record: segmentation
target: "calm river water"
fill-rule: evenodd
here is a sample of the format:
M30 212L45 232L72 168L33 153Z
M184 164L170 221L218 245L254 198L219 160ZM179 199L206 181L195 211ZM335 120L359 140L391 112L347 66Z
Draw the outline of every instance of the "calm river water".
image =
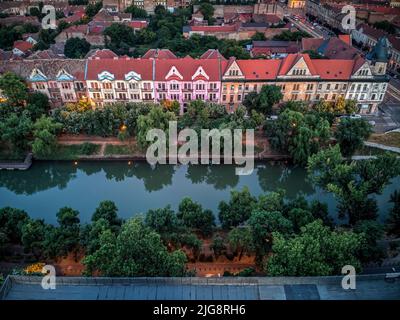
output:
M195 165L191 166L177 165L163 165L152 167L144 162L131 163L125 162L81 162L76 165L72 162L37 162L27 171L0 171L0 207L10 206L26 210L34 218L43 218L50 223L56 223L56 213L62 206L69 206L80 211L81 222L89 222L92 214L101 200L112 200L118 205L120 217L126 218L145 212L149 209L163 207L169 203L175 210L182 198L188 196L210 209L216 214L219 201L229 199L230 190L247 186L252 194L256 195L282 188L286 190L288 199L301 192L309 199L318 199L327 203L331 214L336 219L336 202L331 195L314 189L308 181L305 169L291 166L286 166L282 163L257 163L254 172L248 176L235 176L235 167L230 165ZM400 186L400 177L396 177L381 195L377 196L380 212L380 220L384 220L391 205L388 201L391 193Z

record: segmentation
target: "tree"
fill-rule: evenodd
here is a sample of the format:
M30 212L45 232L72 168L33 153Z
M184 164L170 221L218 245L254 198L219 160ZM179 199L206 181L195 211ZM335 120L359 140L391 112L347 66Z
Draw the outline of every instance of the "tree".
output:
M38 119L43 115L47 115L48 111L50 110L50 106L48 96L40 92L33 92L28 95L27 104L26 108L29 112L30 116L30 118L34 121Z
M376 200L370 197L371 194L378 194L382 192L385 185L389 183L390 179L398 175L400 170L400 163L396 156L389 154L379 155L376 159L372 159L348 163L342 157L338 145L319 152L310 157L308 163L308 171L313 184L333 193L339 202L338 208L340 217L347 216L351 225L353 225L360 220L374 220L377 216L377 207Z
M200 4L199 11L203 14L204 18L204 20L207 20L209 25L211 25L214 23L215 19L213 18L214 12L214 8L212 4L205 2L204 2Z
M102 1L98 1L95 3L89 3L86 7L85 14L90 18L94 17L100 10L102 7Z
M34 140L32 144L32 150L34 154L40 157L44 157L48 156L53 153L57 145L57 140L56 133L61 129L62 125L54 121L53 118L43 116L37 120L33 126L33 134Z
M387 229L389 234L392 234L398 236L400 235L400 192L396 190L390 197L390 202L392 202L393 206L390 211L386 224L387 224Z
M260 32L257 31L251 38L251 40L256 41L263 41L267 40L264 33Z
M260 93L252 93L248 94L243 102L247 109L250 110L254 109L259 112L265 115L271 114L273 105L279 102L283 97L280 87L273 85L263 85L261 89Z
M354 232L360 234L364 236L365 243L360 250L358 257L363 262L369 262L373 261L376 262L380 262L384 257L384 253L382 249L378 246L377 241L383 237L384 233L384 229L383 225L373 220L361 220L363 221L358 221L354 227Z
M0 78L0 90L2 91L2 95L7 99L7 103L12 106L19 106L24 105L26 100L28 96L27 92L27 88L25 84L21 78L14 74L10 72L5 72Z
M85 257L83 262L86 268L86 273L91 274L97 270L104 276L125 276L129 277L148 276L183 276L185 272L186 255L180 250L169 253L161 241L160 235L144 225L140 218L135 218L129 220L122 225L121 231L117 236L108 230L102 233L100 237L100 248L93 253Z
M228 240L229 244L232 249L238 256L239 261L240 261L243 255L243 253L251 253L254 249L252 233L251 229L248 227L236 227L231 230L228 235Z
M46 231L46 227L43 219L39 220L30 220L23 225L21 231L22 234L21 239L22 245L24 246L24 250L29 251L27 252L32 252L36 259L39 259L43 251L43 248Z
M113 232L114 230L110 225L108 221L103 218L101 218L83 227L80 234L81 245L85 248L85 254L91 254L100 249L100 238L101 234L107 230Z
M251 227L254 246L259 257L264 255L270 249L272 245L272 232L280 232L286 234L290 233L292 231L293 227L292 223L287 219L283 216L281 212L277 211L254 210L251 214L247 224Z
M117 227L121 226L121 219L118 218L118 209L114 202L112 201L106 200L108 201L102 201L96 209L93 215L92 216L92 222L95 222L99 220L99 219L103 219L107 221L111 227Z
M344 265L351 265L360 270L360 263L357 257L358 252L363 245L363 235L353 233L348 231L344 232L330 231L328 227L323 226L322 221L317 220L301 228L301 234L290 237L286 237L278 232L273 232L273 244L272 249L273 255L269 257L265 265L265 271L272 276L318 276L339 275Z
M6 142L10 143L19 150L24 150L27 146L27 138L31 133L32 127L32 123L26 110L19 115L16 113L12 113L7 116L0 124L0 139Z
M0 209L0 230L7 238L11 243L20 243L21 239L23 225L27 222L29 218L27 213L25 211L9 207L5 207Z
M168 111L164 111L161 106L156 106L150 110L150 112L146 115L139 115L137 122L137 140L139 145L144 148L151 143L146 139L148 130L155 129L159 129L163 130L166 134L167 139L167 134L169 126L169 121L175 121L176 117L174 113Z
M153 210L149 210L146 214L145 220L145 224L161 235L165 233L172 233L177 231L179 227L179 222L177 216L173 210L172 210L170 204L164 208L157 209Z
M129 54L129 47L135 45L135 37L134 30L127 25L119 23L114 23L105 29L103 33L105 35L106 43L106 47L121 55L125 54Z
M314 154L329 143L330 133L330 126L328 121L321 117L313 113L308 113L304 114L300 112L291 110L287 107L280 115L276 121L268 121L266 127L266 132L271 144L274 149L291 155L296 163L303 164L307 163L308 157L313 154Z
M182 220L183 224L190 228L194 228L199 230L205 234L211 234L212 228L215 224L215 218L211 210L203 210L201 205L186 197L180 202L177 217Z
M65 46L64 53L67 58L76 59L80 59L84 58L89 51L90 49L90 43L87 42L86 39L76 38L70 38L66 41Z
M240 191L232 190L230 199L228 203L224 201L220 202L218 207L219 211L219 219L223 228L228 229L231 227L237 226L249 219L253 207L256 203L256 198L250 195L249 188L245 187Z
M339 143L341 151L344 156L351 156L355 151L363 146L363 142L369 137L372 132L372 127L368 122L363 119L342 118L339 124L335 133L335 137Z
M132 14L132 18L147 18L147 14L146 10L143 9L136 6L132 4L133 5L131 5L125 9L126 14L127 13L131 13Z
M394 25L388 21L386 20L382 21L378 21L373 24L373 25L375 28L383 30L391 34L395 34L396 33L396 29Z

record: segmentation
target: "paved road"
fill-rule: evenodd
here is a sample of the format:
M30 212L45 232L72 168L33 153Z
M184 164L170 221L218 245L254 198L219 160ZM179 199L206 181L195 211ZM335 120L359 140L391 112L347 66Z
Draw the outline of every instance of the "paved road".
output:
M297 21L293 19L290 17L286 17L290 23L291 23L297 27L298 29L303 31L311 35L312 37L317 38L327 38L327 36L317 29L312 29L312 28L301 21Z

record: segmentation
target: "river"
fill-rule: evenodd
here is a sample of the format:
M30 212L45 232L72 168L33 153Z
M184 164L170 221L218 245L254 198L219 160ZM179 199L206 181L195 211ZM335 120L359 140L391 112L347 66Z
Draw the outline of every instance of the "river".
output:
M256 195L282 188L286 190L287 198L294 198L300 191L309 199L317 199L327 203L332 216L337 222L336 202L332 195L319 190L315 190L307 180L306 170L300 167L288 166L282 163L257 163L252 174L247 176L235 176L235 167L231 165L160 165L154 168L144 162L130 163L126 161L114 162L81 162L76 164L72 162L44 162L36 161L28 171L0 171L0 207L9 206L26 210L32 218L42 218L49 223L56 223L56 213L62 206L69 206L79 211L81 222L89 222L92 214L101 200L113 200L119 208L119 217L128 218L140 213L144 213L149 209L159 208L169 204L175 209L183 197L187 196L200 203L218 215L218 205L221 200L228 200L232 189L241 189L247 185L252 194ZM400 177L395 177L382 194L377 196L381 222L386 217L391 205L388 201L392 192L400 185Z

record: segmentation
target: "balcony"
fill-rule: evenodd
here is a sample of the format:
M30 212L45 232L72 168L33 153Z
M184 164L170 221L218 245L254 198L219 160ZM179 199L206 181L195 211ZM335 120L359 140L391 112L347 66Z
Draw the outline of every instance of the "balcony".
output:
M89 88L89 92L100 92L101 90L101 88Z
M167 90L167 88L163 87L161 88L157 88L157 91L162 92L166 92ZM144 88L143 90L145 91Z

